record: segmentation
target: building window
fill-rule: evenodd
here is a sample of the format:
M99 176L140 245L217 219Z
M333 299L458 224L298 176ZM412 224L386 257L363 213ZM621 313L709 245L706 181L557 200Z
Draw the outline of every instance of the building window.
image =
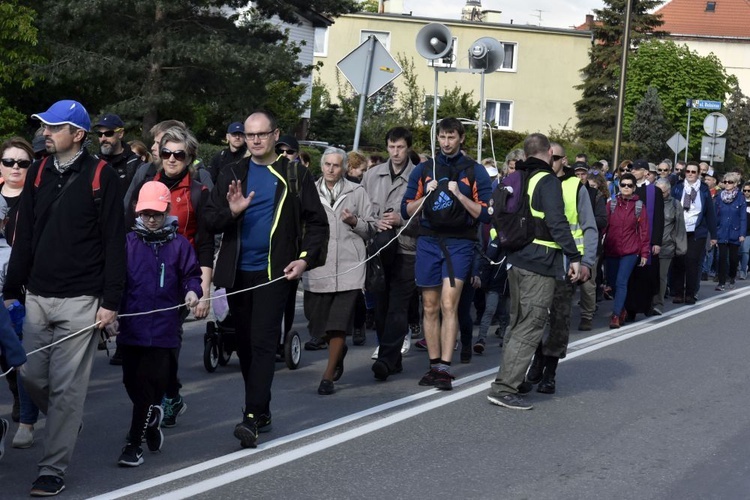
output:
M440 67L445 67L447 68L456 66L456 61L458 52L458 48L457 37L452 37L452 49L451 53L447 56L439 59L429 60L427 61L429 66Z
M321 57L326 57L328 48L328 35L329 31L327 27L316 27L314 33L314 56Z
M705 11L708 12L715 12L716 8L716 2L707 2Z
M497 71L512 72L517 72L517 48L518 44L514 42L502 42L504 49L504 58L503 63Z
M364 42L373 34L377 39L386 49L386 50L390 50L390 32L376 31L366 30L362 30L360 37L360 44Z
M485 121L490 124L499 129L512 129L512 115L513 101L500 101L486 100Z
M425 95L424 100L424 107L423 120L425 124L431 124L433 119L433 109L434 95ZM440 104L441 97L442 96L438 95L437 100L437 106L441 105Z

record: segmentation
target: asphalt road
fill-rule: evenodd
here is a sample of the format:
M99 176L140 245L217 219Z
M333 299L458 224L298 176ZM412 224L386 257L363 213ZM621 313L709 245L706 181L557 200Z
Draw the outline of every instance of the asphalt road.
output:
M606 328L609 303L603 302L592 333L573 332L571 350L558 369L558 392L553 396L531 393L532 411L513 411L488 404L487 388L495 373L501 352L493 336L484 356L475 356L470 365L455 364L456 388L448 393L420 387L416 383L427 368L427 354L413 350L405 357L404 372L383 383L374 381L370 369L375 333L368 330L368 345L350 348L344 375L333 396L320 396L316 393L327 351L304 352L299 369L292 371L278 362L272 401L274 431L262 435L258 449L242 450L231 432L241 417L242 388L237 358L208 374L202 364L204 322L187 322L180 370L188 409L174 428L165 430L166 440L161 454L144 453L145 464L130 470L115 465L128 427L130 404L121 382L120 368L109 365L103 352L97 357L91 380L82 433L67 478L63 498L237 498L292 499L408 498L705 499L750 498L750 415L746 405L750 395L750 351L746 316L750 286L719 295L704 281L700 300L694 308L669 306L663 317L645 318L613 332ZM12 423L4 458L0 464L0 498L25 498L35 475L41 442L28 450L11 449L9 442L16 428ZM0 416L10 414L10 394L2 389ZM296 325L306 340L303 321Z

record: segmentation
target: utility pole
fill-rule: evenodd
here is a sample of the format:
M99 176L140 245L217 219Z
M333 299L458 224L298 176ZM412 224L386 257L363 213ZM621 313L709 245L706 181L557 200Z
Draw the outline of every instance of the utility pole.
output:
M628 51L630 43L630 34L633 0L628 0L626 6L625 19L625 23L621 46L622 48L621 68L617 108L616 125L615 138L612 165L616 169L619 163L619 157L623 124L624 100L625 96L626 84Z

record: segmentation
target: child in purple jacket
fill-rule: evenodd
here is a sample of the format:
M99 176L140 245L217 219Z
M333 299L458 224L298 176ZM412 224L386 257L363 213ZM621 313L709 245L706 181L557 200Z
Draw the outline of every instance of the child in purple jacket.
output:
M177 306L186 302L188 307L194 307L202 294L200 268L193 248L187 239L177 233L177 218L169 216L171 193L164 183L153 181L144 184L139 193L134 230L127 235L127 278L120 314L117 344L122 354L123 382L133 405L132 417L126 445L117 463L121 466L135 467L143 463L143 451L140 446L144 433L149 451L160 451L164 437L160 428L163 415L161 404L169 377L169 351L180 346L180 311L176 308L166 311L133 316L127 315Z

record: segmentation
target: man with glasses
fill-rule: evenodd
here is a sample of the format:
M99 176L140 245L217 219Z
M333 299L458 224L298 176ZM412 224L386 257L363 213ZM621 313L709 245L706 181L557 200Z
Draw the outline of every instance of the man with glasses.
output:
M16 232L3 291L6 302L21 299L26 288L26 313L23 343L27 353L65 338L64 342L30 356L21 373L29 396L47 417L44 433L42 459L38 462L39 474L31 490L31 496L55 496L65 488L63 477L70 462L82 422L83 410L93 358L99 342L99 335L89 328L93 323L102 329L115 321L120 303L125 279L125 233L120 186L117 174L109 165L89 154L83 144L90 127L90 118L84 107L76 101L64 100L53 104L47 111L31 116L43 122L46 148L51 156L31 166L19 202ZM83 335L71 335L83 330Z
M271 431L271 389L283 315L291 283L300 278L303 272L324 264L328 245L329 225L311 173L298 163L290 163L286 156L278 157L275 148L279 135L276 119L270 112L260 110L252 113L244 123L246 142L250 155L241 161L228 165L220 172L204 211L206 224L214 233L223 233L222 242L215 265L214 282L217 287L225 287L231 295L227 298L233 314L238 355L244 382L244 407L242 421L235 426L234 434L243 448L255 448L259 432Z
M660 178L664 178L668 179L670 176L671 172L671 168L667 163L663 162L661 162L657 167L657 177Z
M124 123L118 115L112 114L106 114L95 124L95 134L98 138L100 147L100 154L96 155L110 164L116 171L120 179L121 187L121 192L124 194L128 188L139 166L143 163L138 154L132 151L129 145L123 140L124 132Z
M228 127L226 134L226 139L228 147L216 153L211 160L207 169L211 176L212 182L215 183L220 171L225 165L238 161L244 157L247 150L245 143L244 126L241 122L233 122Z
M676 184L672 189L672 196L682 204L686 228L688 245L686 254L674 257L672 273L672 286L673 304L695 304L697 300L696 295L698 288L702 263L705 255L706 241L710 236L710 243L712 247L716 245L717 231L715 209L708 186L699 179L700 167L696 162L689 162L685 169L685 180Z

